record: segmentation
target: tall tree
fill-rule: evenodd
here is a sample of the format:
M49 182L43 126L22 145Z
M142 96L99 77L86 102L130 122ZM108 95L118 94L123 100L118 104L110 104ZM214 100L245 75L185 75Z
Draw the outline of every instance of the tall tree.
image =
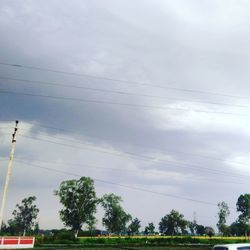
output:
M131 219L131 215L126 213L120 204L122 201L121 197L112 193L110 194L105 194L102 199L102 208L103 206L105 212L103 220L102 219L103 224L110 233L113 233L120 234L125 231L126 227L126 225Z
M213 228L209 226L208 226L206 227L205 228L205 234L209 236L210 237L214 236L215 233Z
M140 224L140 220L137 218L136 218L133 220L132 221L128 228L130 233L132 234L132 235L140 233L139 232L139 230L141 226Z
M205 227L203 225L199 225L197 224L196 228L196 232L197 234L202 236L203 235L205 234Z
M250 227L246 228L248 229L244 228L244 224L243 226L239 221L240 220L237 220L231 224L230 227L230 232L232 236L241 236L246 235L246 232L248 236L250 232ZM247 233L246 231L247 229Z
M217 225L219 232L220 232L224 235L226 235L228 230L228 227L226 225L226 220L230 213L228 205L223 201L221 202L219 202L218 205L219 210L218 215L218 221Z
M145 228L145 234L148 235L148 234L151 235L155 234L155 227L153 223L153 222L149 223Z
M239 216L238 220L245 232L245 236L247 236L247 233L249 229L250 210L250 194L243 194L245 195L240 195L237 201L236 208L237 206L237 211L241 213Z
M36 200L36 196L32 196L22 200L20 205L18 204L16 205L16 209L14 210L12 214L13 214L14 218L8 221L10 227L11 227L17 232L22 232L23 236L25 236L27 231L31 230L32 228L35 224L35 220L37 217L39 210L35 204L32 203Z
M94 214L96 213L96 207L99 200L96 196L96 194L94 186L94 182L91 178L87 177L82 177L78 180L71 180L63 181L60 185L59 190L55 190L55 195L59 196L60 201L64 208L59 211L60 217L63 222L65 226L70 227L73 231L76 238L79 231L82 227L83 224L89 221L93 221Z
M177 235L185 232L187 226L187 222L184 218L184 216L177 211L173 210L172 210L169 214L165 215L161 220L159 224L159 229L161 233L168 235Z
M195 235L197 232L197 225L196 221L189 221L188 220L187 225L190 231L191 235Z

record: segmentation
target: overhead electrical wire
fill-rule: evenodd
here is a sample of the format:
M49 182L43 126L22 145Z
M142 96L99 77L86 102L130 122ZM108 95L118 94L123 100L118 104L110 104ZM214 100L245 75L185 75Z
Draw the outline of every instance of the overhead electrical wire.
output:
M137 173L138 173L138 171L142 172L153 173L153 174L158 176L162 176L162 174L160 173L154 172L150 169L146 169L142 168L135 170L137 169L118 168L102 167L94 165L85 164L67 163L62 163L47 161L35 160L36 163L43 164L57 165L64 166L74 166L86 168L96 169L100 170L117 171L121 172L120 171L128 173L128 172ZM213 183L213 185L215 181L216 183L224 185L225 184L231 184L229 185L235 184L240 185L244 185L247 183L239 182L228 181L218 180L212 179L201 177L203 178L196 178L192 177L192 181L195 180L199 182L201 181L203 182L205 181L209 183ZM19 158L15 158L16 161L22 162L28 164L30 164L30 160L29 162L24 161L24 160ZM184 178L190 181L190 178L188 177ZM160 170L158 171L163 171L161 170Z
M140 191L147 192L155 194L161 195L178 199L186 200L188 201L201 203L209 205L213 205L217 206L217 204L212 203L205 201L198 200L190 198L174 195L172 195L164 193L154 191L141 188L129 186L113 182L108 181L95 178L92 178L96 181L101 182L108 184L117 185L121 187L127 188ZM43 167L32 164L28 164L22 161L18 160L16 160L23 163L21 164L24 164L35 167L45 169L51 171L59 172L64 174L77 176L81 176L81 175L68 172L60 170Z
M148 86L156 88L169 89L171 89L179 91L190 92L194 93L205 94L235 98L246 99L250 100L250 97L239 96L227 94L198 90L181 88L174 87L166 85L154 85L156 84L142 82L134 81L127 80L117 79L109 77L97 76L89 74L82 73L78 73L60 70L55 70L55 69L39 67L27 65L12 63L5 62L1 61L0 65L12 67L22 69L28 69L41 71L45 71L55 73L70 75L85 77L91 78L99 80L103 80L113 82L126 83L136 85Z
M90 165L85 165L87 164L82 165L78 164L74 164L70 163L72 165L85 167L94 168L105 170L120 171L132 172L136 172L136 170L132 170L124 169L118 168L120 169L114 168L101 167ZM241 184L243 185L244 183L233 182L229 181L231 182L222 182L225 184ZM53 164L57 164L59 163L53 162L40 161L38 162L45 163ZM148 169L142 169L143 172L143 170L149 172L152 170ZM212 180L206 179L205 180L206 181L210 181ZM6 159L2 160L0 160L1 161L6 161ZM54 137L51 138L54 138L59 139L55 137ZM64 164L59 164L61 165L66 165ZM203 181L204 181L204 177L202 180ZM20 159L16 159L19 160L20 162ZM62 138L58 138L60 139L62 139ZM153 173L156 174L158 173ZM50 135L49 137L51 137ZM162 171L161 169L160 171ZM214 182L214 179L213 180Z
M57 139L73 143L81 144L83 149L97 152L102 153L109 154L121 157L124 157L124 154L137 159L145 161L151 160L153 163L157 163L154 157L147 156L136 154L132 152L124 152L120 153L112 152L105 150L97 149L96 146L90 143L84 143L80 142L70 139L53 136L49 135L45 135L45 136L50 138ZM53 141L42 138L39 138L20 134L20 136L26 137L27 138L55 144L63 146L78 148L80 148L77 146ZM189 167L194 168L200 169L200 166L184 162L182 162L166 160L157 159L158 163L178 164L182 164ZM224 162L226 162L234 164L239 164L247 166L250 164L246 163L238 162L220 159L212 157L201 155L193 154L189 154L191 155L219 161ZM45 128L55 129L61 131L62 131L73 132L68 130L57 128L56 128L49 126L44 126L40 125L40 127ZM228 171L216 170L216 174L220 173L225 174L231 174ZM214 169L206 168L202 168L202 169L210 171L215 171ZM250 177L250 176L240 175L242 177ZM22 130L24 128L18 128ZM89 148L89 146L91 147L93 148ZM235 175L234 173L234 177L236 177ZM188 153L185 154L189 155Z
M201 167L197 165L187 163L168 160L157 160L156 162L154 157L153 157L141 155L131 152L122 152L120 153L107 151L105 150L93 148L89 148L88 146L81 146L81 147L64 143L57 142L45 139L37 138L25 135L23 135L19 133L19 136L35 140L52 143L58 145L69 147L77 149L81 149L89 151L92 151L100 153L108 154L120 157L124 157L128 156L137 159L148 162L149 161L153 162L155 164L163 163L171 166L174 167L188 168L197 169L200 171L206 171L213 174L233 177L236 178L242 178L247 179L245 178L250 178L250 176L246 175L236 174L231 174L230 172L221 170L216 170L208 168Z
M172 87L163 86L146 83L141 83L139 82L122 80L103 77L89 75L87 74L81 74L63 71L55 70L47 68L42 68L38 67L28 66L17 64L9 64L4 62L0 62L1 65L37 70L55 72L53 73L58 73L74 75L83 76L98 79L125 83L136 84L153 87L171 89L183 91L204 94L218 95L220 96L245 99L250 99L250 98L246 97L231 95L222 94L210 92L195 90L187 89L183 89ZM196 202L217 206L217 204L212 203L204 201L197 200L184 197L166 194L162 193L135 187L133 187L121 184L98 179L94 179L94 180L110 184L137 190L140 191L148 192L162 195L167 196L174 198L186 200ZM3 91L0 93L10 94L25 95L58 99L58 97L47 96L43 95L38 95L27 93L22 93L7 91ZM189 111L211 113L228 114L232 115L249 116L248 114L242 114L222 112L199 111L195 110L189 110L183 109ZM100 101L97 103L118 105L127 106L132 104L115 103L111 102L104 102ZM50 169L46 168L47 170L70 174L72 175L81 176L73 173L58 170ZM136 107L162 108L162 107L146 105L136 105ZM84 102L96 102L96 100L84 100ZM73 98L64 97L60 98L71 99ZM176 107L172 109L177 109ZM166 107L163 108L166 109ZM43 168L45 167L40 167Z
M196 100L192 100L180 98L168 97L161 96L155 95L142 94L138 93L128 92L121 90L110 90L106 89L89 87L76 85L59 83L43 81L32 80L16 78L6 77L0 76L0 79L13 81L32 84L34 83L43 85L61 87L76 89L81 89L98 92L114 94L123 95L142 97L148 98L152 98L164 100L185 101L183 102L197 103L214 105L231 107L242 108L250 108L250 106L246 105L241 105L225 103Z
M105 183L106 184L113 185L129 189L134 190L155 194L159 195L173 198L193 202L199 203L207 205L217 206L217 204L211 202L195 199L181 196L164 193L151 190L133 186L129 185L126 185L110 181L102 180L104 179L93 178L91 177L94 181L99 182ZM21 161L19 162L25 165L30 166L37 168L45 169L46 170L64 174L78 177L82 177L82 175L70 172L52 168L44 167L29 163L25 163Z
M230 160L226 160L221 158L205 155L194 153L186 152L182 151L170 150L172 154L173 153L179 153L197 157L206 159L213 160L225 163L225 162L235 164L247 166L249 167L250 165L250 163L247 163ZM77 135L79 134L75 132L75 131L63 128L50 126L33 122L28 122L34 126L35 126L42 128L49 129L56 131L60 131ZM94 135L86 135L86 137L91 138L93 138L106 141L106 140L110 141L112 140L104 138ZM59 139L63 139L65 138L56 137L55 138ZM73 143L73 140L67 139L68 141L72 141ZM22 130L24 128L18 128ZM167 149L167 150L169 154L169 149ZM115 143L118 143L116 140ZM52 137L51 135L48 136ZM114 143L114 141L111 142ZM25 130L27 130L26 128ZM74 141L75 143L75 140Z
M146 105L138 104L124 103L108 101L97 100L78 98L68 97L62 96L46 95L30 93L18 92L3 90L0 89L0 94L18 95L21 96L37 97L53 99L58 100L62 100L80 102L88 103L103 104L121 106L137 108L151 109L172 110L185 111L201 113L206 113L218 115L230 115L235 116L250 117L250 114L234 113L230 112L212 111L196 109L190 109L173 107Z

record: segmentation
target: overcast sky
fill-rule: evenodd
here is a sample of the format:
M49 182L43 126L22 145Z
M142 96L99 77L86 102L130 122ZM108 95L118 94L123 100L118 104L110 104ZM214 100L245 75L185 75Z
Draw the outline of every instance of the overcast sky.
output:
M59 228L63 226L58 215L60 207L59 200L53 194L63 180L88 176L94 179L98 196L112 192L122 197L125 210L133 216L140 219L143 227L153 221L157 227L161 218L173 209L177 210L189 220L194 220L194 213L199 224L215 227L217 220L217 202L225 201L230 207L231 213L227 223L233 222L237 218L236 203L240 194L249 193L250 163L249 151L250 145L250 87L249 83L250 47L250 2L246 0L150 0L108 0L102 1L88 0L84 1L78 0L69 1L59 0L46 1L0 0L0 145L1 183L3 187L15 119L20 120L15 157L4 220L9 219L16 203L28 196L35 195L40 209L39 222L41 228ZM99 207L97 227L102 228L101 219L103 211ZM14 67L5 64L19 64L24 67Z

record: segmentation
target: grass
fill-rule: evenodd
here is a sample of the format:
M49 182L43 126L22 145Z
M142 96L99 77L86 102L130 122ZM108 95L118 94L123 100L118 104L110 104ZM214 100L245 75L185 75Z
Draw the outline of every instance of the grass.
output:
M177 236L152 236L116 237L107 237L101 236L99 237L79 237L78 239L74 239L68 240L69 239L46 238L36 238L36 245L35 249L44 250L50 249L51 250L74 250L72 249L79 250L116 250L120 249L133 250L200 250L211 250L213 245L218 244L234 243L245 242L250 242L250 238L240 237L205 237Z

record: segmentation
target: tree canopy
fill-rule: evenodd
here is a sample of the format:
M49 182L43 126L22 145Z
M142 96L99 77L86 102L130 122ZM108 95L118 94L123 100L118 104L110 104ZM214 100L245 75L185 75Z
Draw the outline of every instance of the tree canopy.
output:
M246 236L249 229L250 211L250 194L243 194L245 195L240 195L237 201L236 208L237 206L237 211L241 213L239 216L238 221L242 228L244 228L245 234Z
M55 190L55 195L59 196L61 204L63 205L63 209L59 210L60 217L63 222L65 226L70 227L74 232L76 238L79 231L84 223L92 222L94 219L94 215L96 211L96 207L99 200L96 196L96 194L94 186L94 182L91 178L87 177L82 177L78 180L74 180L76 179L64 181L60 184L59 190Z
M13 214L14 218L9 220L8 223L14 232L22 232L23 236L25 236L26 232L30 230L35 224L35 220L37 217L39 210L35 204L32 203L36 200L36 196L31 196L22 200L20 205L18 204L16 205L16 209L14 210L12 214Z
M223 201L221 202L219 202L218 205L219 210L218 215L218 221L217 225L219 232L220 232L224 235L226 235L228 230L228 227L226 225L226 220L228 216L230 213L228 205Z
M155 227L153 223L153 222L149 223L145 228L145 231L144 232L147 236L148 234L151 235L155 234Z
M139 219L137 218L135 218L135 220L134 218L128 228L130 234L131 233L132 235L140 233L139 232L139 230L141 226L140 223L141 223Z
M159 229L162 234L171 235L177 235L183 233L186 229L187 225L187 221L183 218L185 217L177 211L175 210L171 210L171 212L163 217L160 222L159 225Z
M110 233L113 233L120 234L126 230L126 225L131 219L131 215L126 213L120 204L122 201L121 197L112 193L110 194L106 194L103 196L101 204L104 209L105 212L103 220L102 219L103 224Z

